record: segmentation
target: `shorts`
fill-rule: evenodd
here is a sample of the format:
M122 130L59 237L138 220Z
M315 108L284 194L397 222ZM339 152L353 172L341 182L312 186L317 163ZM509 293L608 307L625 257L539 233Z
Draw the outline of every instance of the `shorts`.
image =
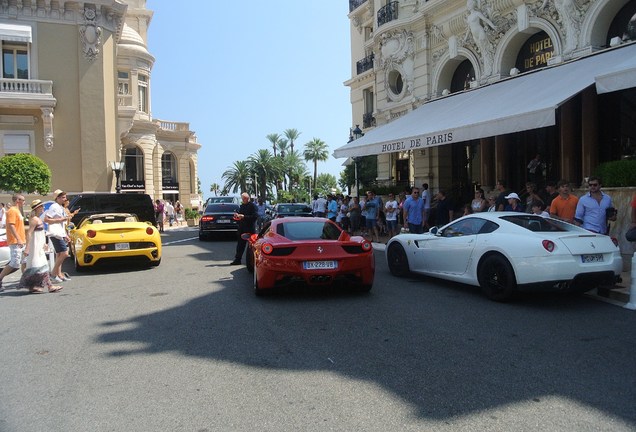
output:
M373 229L376 225L376 219L374 218L367 218L369 217L365 218L365 224L366 228L371 229Z
M390 231L396 231L397 229L397 220L386 220L387 228Z
M21 268L21 264L26 262L26 258L23 253L25 246L23 245L11 244L9 245L10 253L10 260L7 265L12 268L17 269Z
M56 253L60 253L67 252L68 250L68 244L66 240L55 237L50 237L50 239Z

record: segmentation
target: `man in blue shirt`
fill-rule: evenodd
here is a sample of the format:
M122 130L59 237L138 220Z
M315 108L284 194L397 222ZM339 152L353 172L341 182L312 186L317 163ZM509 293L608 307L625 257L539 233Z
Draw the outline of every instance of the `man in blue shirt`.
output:
M606 212L608 208L613 207L612 201L610 196L605 194L601 191L601 179L595 176L593 176L588 179L589 192L580 197L577 205L574 220L576 224L592 232L603 234L607 234L607 223Z
M403 205L403 216L404 224L408 226L409 232L415 234L420 234L424 232L424 224L426 223L425 204L419 195L419 188L413 187L410 197L407 197Z
M339 208L338 209L338 204L336 198L332 195L328 195L327 214L327 218L335 222Z
M378 219L381 206L381 202L380 198L376 196L374 191L372 190L367 193L367 199L365 203L366 217L366 224L367 230L375 241L379 243Z

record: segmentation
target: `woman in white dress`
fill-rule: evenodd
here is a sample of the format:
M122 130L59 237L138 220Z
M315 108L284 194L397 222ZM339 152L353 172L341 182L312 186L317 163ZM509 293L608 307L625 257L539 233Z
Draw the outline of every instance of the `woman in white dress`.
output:
M52 285L50 278L48 262L45 251L46 239L43 222L40 218L44 210L42 201L37 199L31 203L31 216L29 220L29 227L27 235L27 244L24 253L26 257L26 268L22 275L20 282L20 286L28 288L30 293L38 294L44 293L46 288L50 292L57 292L61 290L62 286Z

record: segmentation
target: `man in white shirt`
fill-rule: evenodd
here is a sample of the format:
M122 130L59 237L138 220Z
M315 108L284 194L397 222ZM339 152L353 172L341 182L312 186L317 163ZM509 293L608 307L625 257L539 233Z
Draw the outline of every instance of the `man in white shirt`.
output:
M430 193L428 189L429 187L428 183L423 183L421 193L421 197L424 203L424 212L425 210L424 219L424 226L425 230L428 224L428 220L430 215L431 209L431 197Z
M398 204L395 198L393 193L388 193L388 199L385 205L385 214L388 234L390 238L397 235L397 224L398 208Z
M324 197L320 197L316 199L315 204L315 216L318 217L326 217L327 207L327 201Z
M169 222L169 226L172 226L174 221L175 215L175 211L174 207L170 201L166 201L165 205L165 209Z
M55 262L51 274L51 281L54 283L60 283L63 281L70 280L70 277L62 271L62 265L64 261L68 256L68 244L69 238L66 232L66 225L68 221L68 217L64 208L64 203L67 199L66 192L59 189L54 192L54 202L44 214L44 222L48 224L48 234L52 244L56 253Z

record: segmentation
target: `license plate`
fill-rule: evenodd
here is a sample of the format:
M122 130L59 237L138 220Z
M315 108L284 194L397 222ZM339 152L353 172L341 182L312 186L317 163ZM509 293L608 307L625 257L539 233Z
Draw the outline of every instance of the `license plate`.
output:
M230 220L226 219L220 219L216 222L218 223L225 224L232 222Z
M115 250L129 250L130 248L129 243L115 243Z
M588 263L603 262L603 255L601 254L589 254L585 255L582 255L581 258L583 263Z
M335 261L307 261L303 263L304 267L304 269L309 270L332 269L338 268L337 267L337 262Z

